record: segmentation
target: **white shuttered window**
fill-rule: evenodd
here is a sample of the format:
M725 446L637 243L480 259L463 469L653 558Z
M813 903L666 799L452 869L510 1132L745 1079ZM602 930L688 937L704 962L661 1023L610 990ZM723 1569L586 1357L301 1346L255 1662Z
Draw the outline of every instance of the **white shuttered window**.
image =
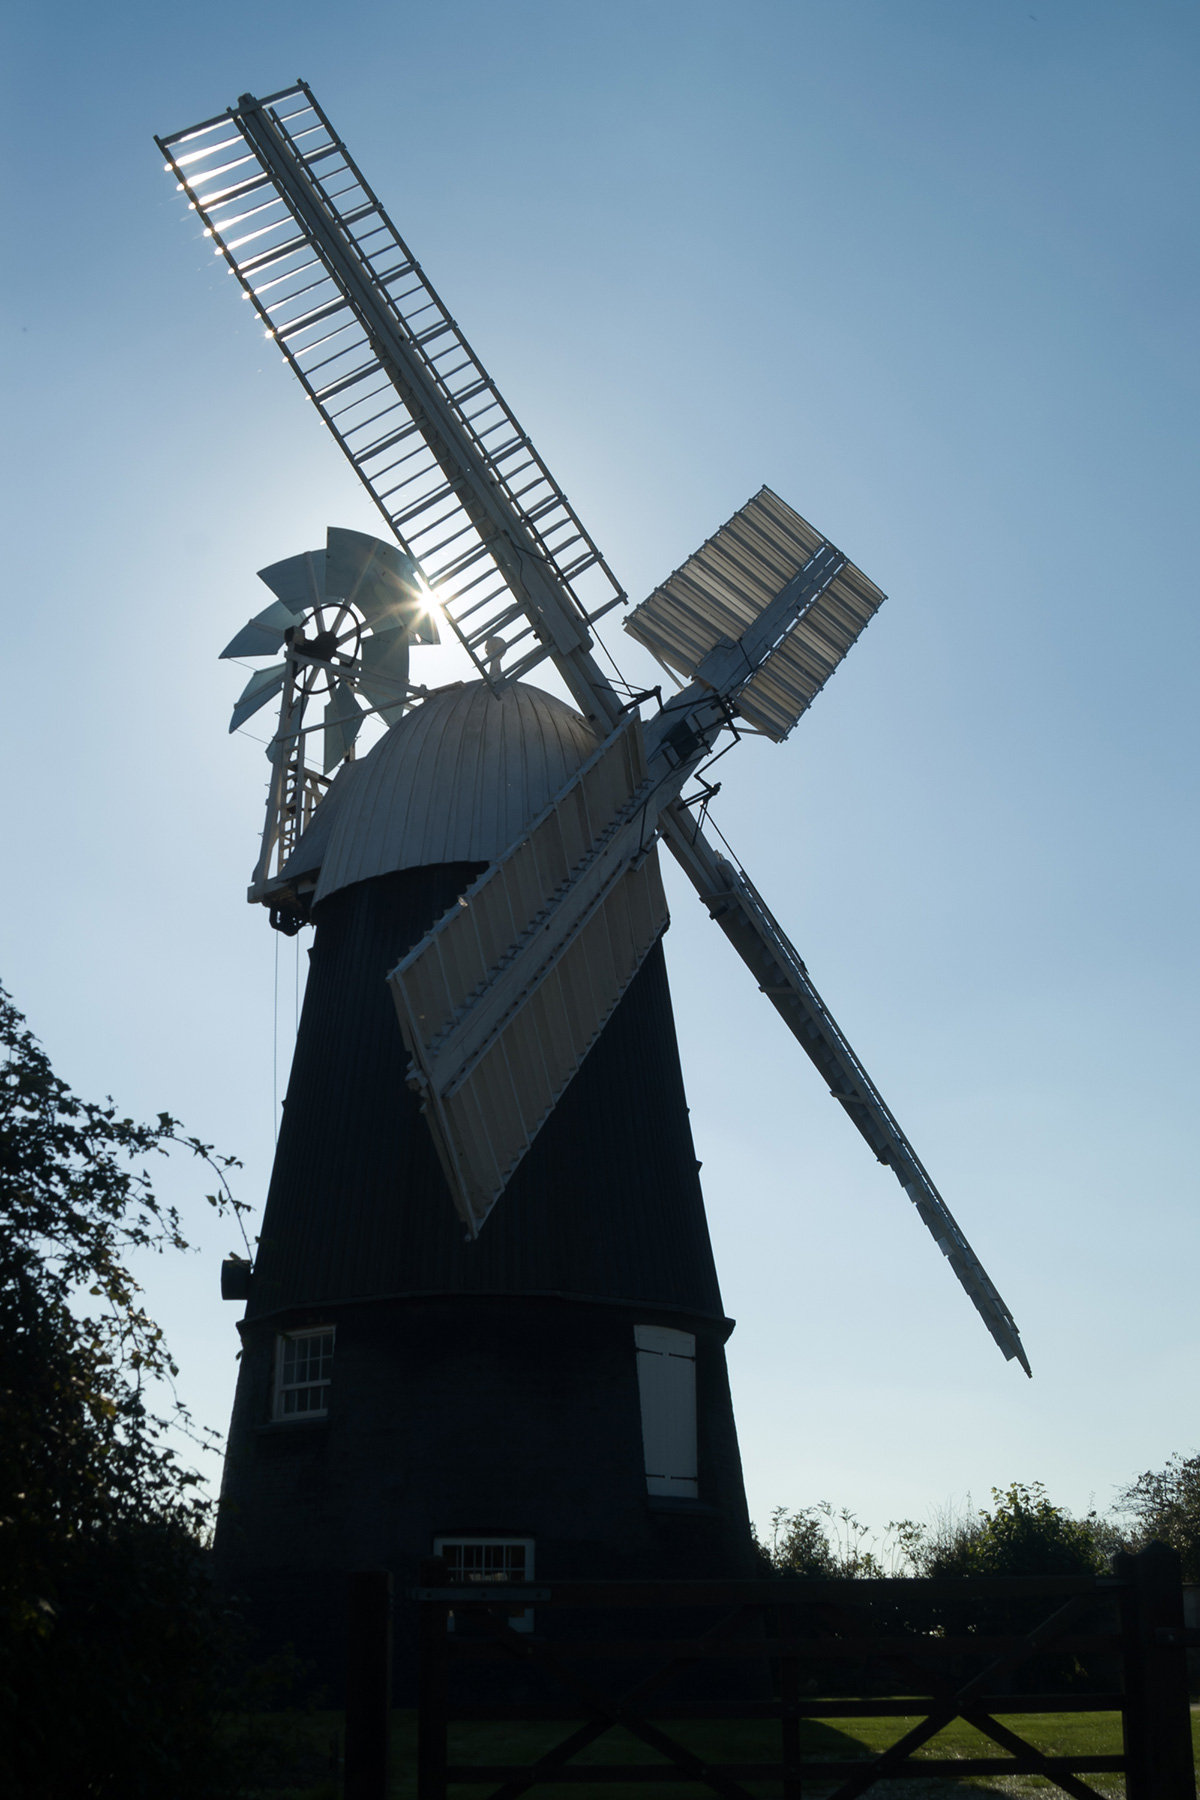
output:
M694 1335L660 1326L635 1325L635 1338L647 1489L650 1494L698 1498L696 1432L695 1346Z

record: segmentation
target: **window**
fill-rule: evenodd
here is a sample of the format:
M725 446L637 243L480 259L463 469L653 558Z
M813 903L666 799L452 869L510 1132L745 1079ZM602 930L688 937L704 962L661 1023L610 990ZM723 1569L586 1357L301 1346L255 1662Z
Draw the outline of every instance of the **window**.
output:
M279 1335L277 1341L273 1416L277 1419L294 1419L320 1417L326 1415L334 1345L334 1327L327 1326Z
M698 1499L695 1369L695 1337L691 1334L659 1326L642 1325L634 1327L647 1490L649 1494Z
M474 1583L523 1584L532 1581L534 1572L534 1540L492 1537L435 1537L433 1546L434 1554L445 1559L448 1581L453 1585ZM513 1608L509 1616L509 1624L517 1631L533 1631L533 1608Z

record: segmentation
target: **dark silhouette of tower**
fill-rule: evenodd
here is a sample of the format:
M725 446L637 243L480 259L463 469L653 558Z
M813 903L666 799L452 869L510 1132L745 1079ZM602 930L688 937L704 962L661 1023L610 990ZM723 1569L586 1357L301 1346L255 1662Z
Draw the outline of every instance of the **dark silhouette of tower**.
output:
M752 1571L751 1541L723 1347L729 1333L711 1254L661 945L651 952L476 1241L466 1242L416 1098L405 1084L407 1058L386 974L592 752L596 738L579 713L533 687L511 684L498 698L476 682L429 699L338 777L287 871L309 888L317 933L247 1309L216 1550L222 1580L246 1596L267 1640L287 1641L335 1673L340 1600L350 1568L386 1565L402 1591L435 1547L460 1568L558 1576L738 1576Z

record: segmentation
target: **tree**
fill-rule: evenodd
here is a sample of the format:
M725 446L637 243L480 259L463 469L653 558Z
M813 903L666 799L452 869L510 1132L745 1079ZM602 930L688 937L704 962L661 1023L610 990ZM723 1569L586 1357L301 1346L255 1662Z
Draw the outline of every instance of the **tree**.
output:
M1200 1454L1186 1458L1175 1453L1161 1471L1144 1471L1121 1493L1119 1502L1125 1512L1134 1517L1136 1548L1155 1539L1162 1540L1179 1552L1181 1558L1183 1578L1186 1582L1200 1582Z
M1110 1534L1094 1512L1079 1520L1050 1501L1042 1483L1012 1483L1006 1490L992 1489L993 1509L980 1511L977 1520L953 1518L943 1521L940 1529L917 1546L913 1560L919 1573L928 1576L970 1575L1015 1576L1090 1574L1106 1569Z
M113 1104L82 1100L58 1077L5 990L0 986L0 1475L0 1718L0 1772L6 1793L46 1800L205 1794L214 1791L211 1714L225 1631L224 1609L205 1576L202 1548L209 1515L195 1473L182 1466L163 1439L169 1422L191 1424L177 1399L162 1417L151 1410L150 1393L177 1374L160 1328L148 1315L128 1264L135 1251L187 1249L178 1211L159 1201L145 1163L177 1146L203 1161L217 1182L208 1204L237 1216L226 1176L238 1164L185 1133L168 1113L151 1126L119 1117Z

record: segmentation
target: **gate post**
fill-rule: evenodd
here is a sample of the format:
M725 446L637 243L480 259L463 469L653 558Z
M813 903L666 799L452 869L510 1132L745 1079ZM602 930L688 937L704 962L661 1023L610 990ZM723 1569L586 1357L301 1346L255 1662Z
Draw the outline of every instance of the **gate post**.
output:
M417 1800L445 1800L447 1789L447 1761L449 1662L449 1608L446 1603L420 1598L418 1604L419 1628L419 1659ZM445 1587L447 1579L446 1566L442 1557L423 1559L420 1569L421 1587Z
M781 1749L784 1771L782 1788L783 1800L801 1800L801 1743L799 1710L800 1690L800 1665L797 1655L783 1651L780 1660ZM784 1605L777 1608L779 1638L795 1640L799 1637L800 1608Z
M392 1576L387 1570L369 1570L350 1573L348 1598L344 1781L345 1800L387 1800L392 1682Z
M1125 1701L1123 1720L1127 1800L1194 1800L1195 1790L1180 1557L1171 1547L1156 1541L1134 1556L1123 1552L1113 1559L1114 1574L1130 1584L1121 1595Z

